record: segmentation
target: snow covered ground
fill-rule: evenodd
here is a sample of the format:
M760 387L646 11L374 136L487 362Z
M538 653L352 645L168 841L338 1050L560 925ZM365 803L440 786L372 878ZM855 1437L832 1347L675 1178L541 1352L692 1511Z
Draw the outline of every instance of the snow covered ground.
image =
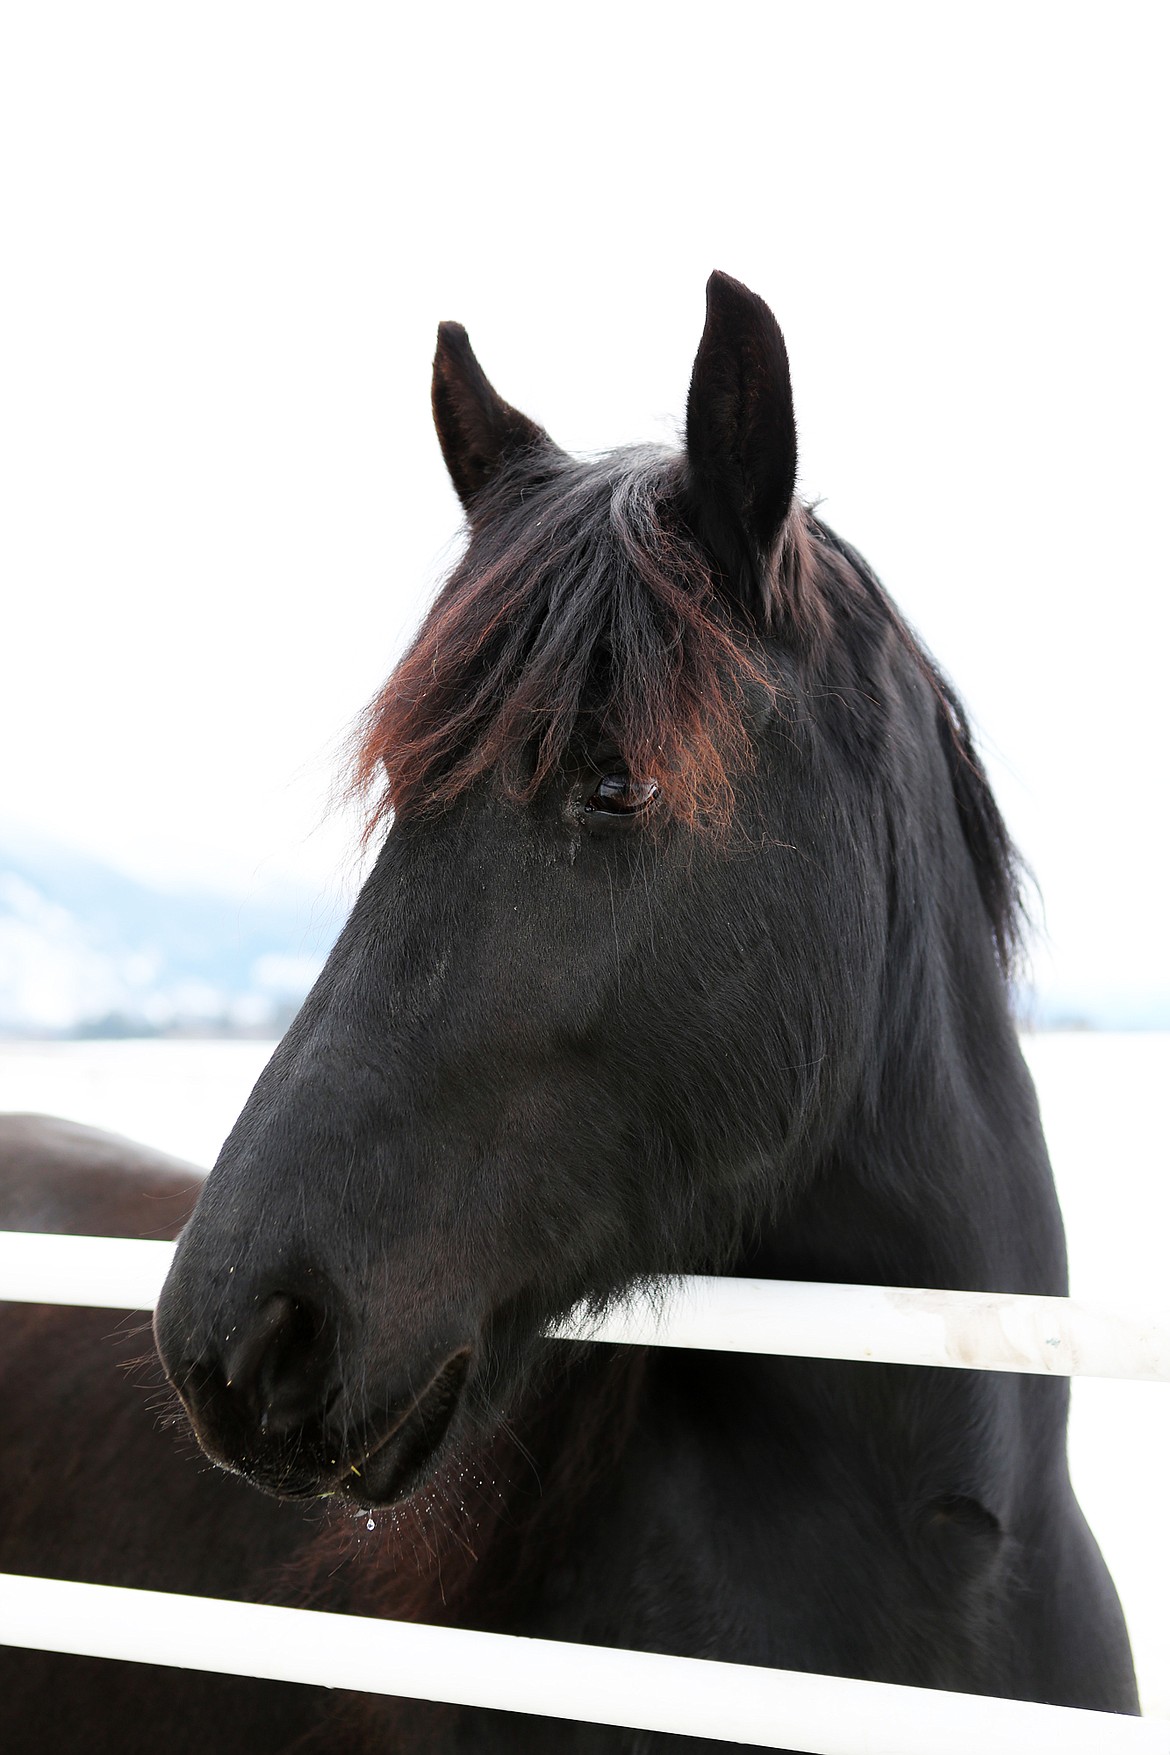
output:
M1170 1162L1164 1127L1164 1093L1170 1085L1170 1034L1120 1035L1077 1034L1026 1037L1025 1048L1037 1082L1068 1228L1074 1291L1081 1297L1170 1307L1165 1265L1170 1222ZM0 1043L0 1109L41 1110L118 1131L208 1166L272 1048L256 1041L157 1041ZM1170 1534L1159 1480L1170 1456L1170 1385L1081 1380L1074 1385L1071 1452L1075 1485L1126 1603L1146 1712L1170 1717Z

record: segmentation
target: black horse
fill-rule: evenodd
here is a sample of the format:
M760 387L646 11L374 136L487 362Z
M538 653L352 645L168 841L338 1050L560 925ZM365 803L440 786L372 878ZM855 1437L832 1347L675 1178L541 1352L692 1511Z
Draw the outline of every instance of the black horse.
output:
M438 437L471 526L467 550L367 720L357 763L385 844L326 969L248 1100L185 1230L155 1321L160 1357L209 1456L273 1495L352 1508L313 1538L299 1599L331 1603L330 1566L382 1507L382 1564L348 1569L348 1605L487 1628L1131 1712L1137 1696L1120 1605L1068 1483L1065 1382L1022 1376L575 1345L544 1336L580 1300L600 1308L664 1273L696 1272L1064 1294L1062 1228L1035 1104L1011 1020L1007 977L1020 915L1014 855L956 699L859 556L795 499L796 443L785 345L768 307L740 284L715 274L689 396L685 452L640 449L577 462L492 390L458 325L441 327L433 390ZM440 1707L385 1702L344 1733L352 1749L647 1751L724 1745Z

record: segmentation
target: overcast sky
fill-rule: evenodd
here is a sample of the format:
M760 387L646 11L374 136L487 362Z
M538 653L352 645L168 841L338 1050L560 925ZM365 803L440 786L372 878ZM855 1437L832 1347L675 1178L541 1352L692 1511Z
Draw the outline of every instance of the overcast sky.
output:
M283 876L324 888L352 866L352 822L325 816L341 736L395 659L453 549L459 516L429 424L429 368L437 319L461 318L499 389L573 450L678 434L709 269L724 267L767 297L785 329L794 370L804 493L867 555L970 702L1006 811L1045 891L1051 952L1038 963L1050 986L1169 993L1165 808L1167 345L1165 22L1163 6L605 5L406 9L341 5L61 6L6 7L0 33L0 484L2 816L155 878L257 888Z

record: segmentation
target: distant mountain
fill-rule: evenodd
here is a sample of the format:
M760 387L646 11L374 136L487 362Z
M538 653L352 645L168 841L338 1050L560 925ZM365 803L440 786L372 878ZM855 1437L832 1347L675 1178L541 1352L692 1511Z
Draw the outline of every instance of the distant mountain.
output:
M77 1036L163 1034L279 1034L311 984L340 925L341 910L328 899L286 891L245 898L157 889L84 855L0 831L0 1033L10 1036Z
M1160 1032L1170 1031L1170 996L1155 989L1106 989L1087 985L1082 988L1069 987L1044 989L1023 999L1017 1007L1017 1015L1025 1025L1039 1031L1091 1031Z

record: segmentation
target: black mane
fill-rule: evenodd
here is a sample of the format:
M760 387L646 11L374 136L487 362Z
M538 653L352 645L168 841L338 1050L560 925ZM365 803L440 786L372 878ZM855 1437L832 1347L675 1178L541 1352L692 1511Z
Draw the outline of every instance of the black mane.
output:
M939 740L946 758L962 831L972 860L1002 971L1008 977L1016 969L1028 923L1024 897L1025 866L1008 830L977 749L968 714L952 683L902 616L868 563L852 546L811 513L806 517L818 540L820 552L839 574L844 568L854 591L859 587L884 621L896 634L935 697Z

